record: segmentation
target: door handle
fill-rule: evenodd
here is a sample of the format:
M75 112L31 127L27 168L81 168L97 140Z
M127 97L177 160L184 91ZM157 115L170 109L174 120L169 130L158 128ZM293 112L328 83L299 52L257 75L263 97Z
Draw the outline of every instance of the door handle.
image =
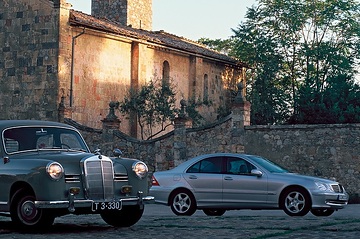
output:
M197 176L193 175L191 175L190 174L189 179L197 179Z
M224 177L224 180L230 181L234 179L231 177Z

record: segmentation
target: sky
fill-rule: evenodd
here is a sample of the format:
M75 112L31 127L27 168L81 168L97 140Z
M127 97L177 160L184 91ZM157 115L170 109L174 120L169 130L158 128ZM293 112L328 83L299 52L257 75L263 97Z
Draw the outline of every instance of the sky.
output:
M193 40L197 40L201 38L220 39L226 39L233 35L232 28L236 29L241 22L244 21L245 14L248 8L256 4L256 0L153 0L153 31L162 30L175 35ZM68 0L66 1L72 3L74 9L89 14L91 13L91 0Z

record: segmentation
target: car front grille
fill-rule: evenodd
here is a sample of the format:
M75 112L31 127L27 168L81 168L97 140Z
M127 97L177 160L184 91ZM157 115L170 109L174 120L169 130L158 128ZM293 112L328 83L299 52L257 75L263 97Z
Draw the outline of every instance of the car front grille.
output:
M78 183L82 180L80 180L80 175L78 174L66 174L65 177L65 182L68 183Z
M107 158L92 157L84 161L85 180L86 186L86 193L88 198L94 200L109 200L113 199L114 191L114 174L113 165L111 160Z
M128 180L128 176L129 175L125 174L116 173L114 176L114 181L117 182L127 182Z
M335 185L331 185L331 186L334 191L334 192L339 193L343 193L344 192L343 187L339 184L333 184Z

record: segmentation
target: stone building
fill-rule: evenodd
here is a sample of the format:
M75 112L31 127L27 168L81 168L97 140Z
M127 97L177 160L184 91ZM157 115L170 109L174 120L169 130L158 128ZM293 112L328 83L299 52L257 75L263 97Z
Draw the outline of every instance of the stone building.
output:
M228 91L239 82L245 82L245 65L239 61L209 49L193 41L162 31L152 31L152 0L92 0L92 15L73 10L71 4L65 0L20 0L14 1L6 0L0 2L0 88L0 119L37 119L59 121L64 117L69 118L93 128L101 128L101 120L107 116L110 101L122 101L130 86L137 87L154 78L171 78L176 84L177 106L182 99L198 98L210 100L212 104L198 109L209 123L217 118L217 111L229 98ZM121 117L120 131L138 137L138 131L135 118Z

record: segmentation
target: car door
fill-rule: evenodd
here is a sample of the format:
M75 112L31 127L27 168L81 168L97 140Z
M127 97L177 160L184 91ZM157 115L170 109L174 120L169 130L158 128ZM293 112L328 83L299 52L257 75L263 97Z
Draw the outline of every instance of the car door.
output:
M251 170L256 168L256 167L244 159L235 157L226 157L226 169L223 175L223 201L225 204L232 205L239 207L250 208L255 207L266 204L267 200L267 185L268 183L267 176L264 174L261 178L251 174Z
M203 204L207 204L220 203L222 200L222 184L223 178L221 173L222 171L222 157L209 157L211 158L206 158L196 163L189 168L184 175L185 179L194 191L196 200L199 205Z

